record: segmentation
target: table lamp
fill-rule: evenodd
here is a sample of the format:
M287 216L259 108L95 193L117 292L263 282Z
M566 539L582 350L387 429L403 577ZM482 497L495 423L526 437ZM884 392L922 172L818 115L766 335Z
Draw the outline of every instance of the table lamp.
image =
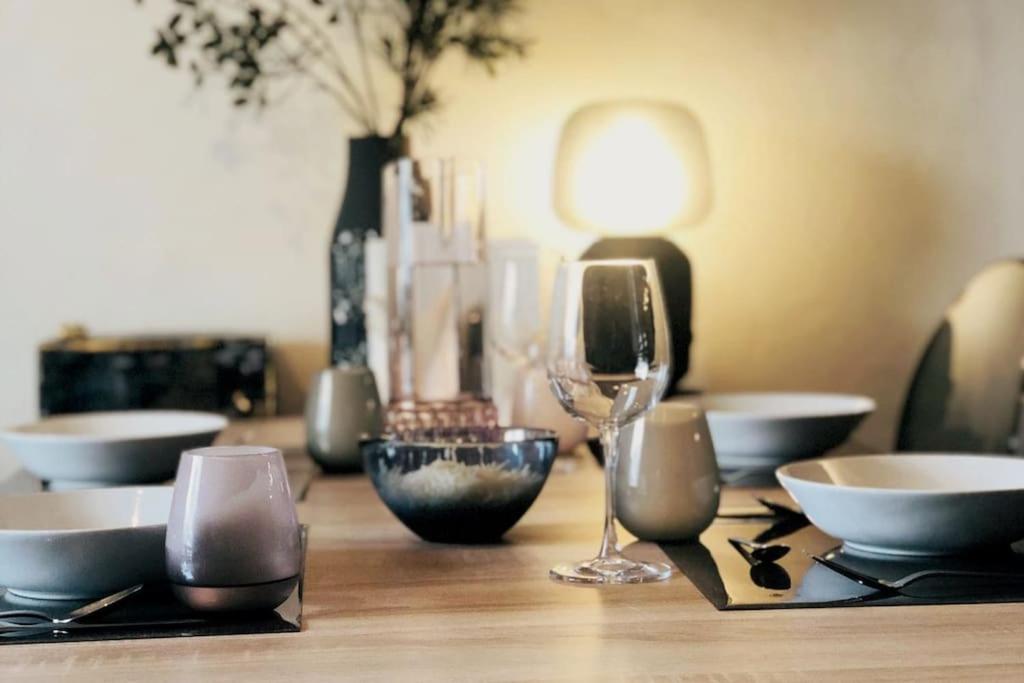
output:
M689 260L677 246L658 234L698 223L706 216L711 206L710 163L701 124L687 108L672 103L642 100L617 100L586 105L571 115L562 130L556 161L554 204L559 217L570 226L603 235L583 254L583 258L650 258L656 262L665 295L673 348L673 363L669 394L688 369L691 338L692 279Z

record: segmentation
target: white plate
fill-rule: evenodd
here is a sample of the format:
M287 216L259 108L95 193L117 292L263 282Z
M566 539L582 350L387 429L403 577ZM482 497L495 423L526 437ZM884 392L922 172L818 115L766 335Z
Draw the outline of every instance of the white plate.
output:
M874 400L863 396L817 393L724 393L702 395L698 400L705 409L720 468L725 469L754 468L773 468L791 461L819 456L843 443L862 420L875 409Z
M1024 459L998 456L947 454L901 454L836 457L789 464L776 470L779 481L796 500L814 524L855 551L898 555L939 555L960 553L981 547L1007 545L1024 537Z
M56 489L121 484L135 484L161 482L173 477L182 450L210 445L228 423L223 416L209 413L182 411L126 411L118 412L88 413L50 417L34 423L13 428L0 435L26 469Z
M0 496L0 586L22 597L52 600L83 599L106 595L135 584L166 580L164 542L173 488L169 486L101 489Z

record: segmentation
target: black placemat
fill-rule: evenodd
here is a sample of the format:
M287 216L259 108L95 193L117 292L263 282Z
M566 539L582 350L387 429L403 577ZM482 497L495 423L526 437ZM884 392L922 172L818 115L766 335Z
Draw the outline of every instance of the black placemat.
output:
M37 629L0 630L0 645L15 644L182 637L299 632L301 628L305 564L303 560L299 582L287 600L275 609L221 614L197 612L177 602L166 583L149 586L107 610L73 624L58 626L45 625ZM0 611L23 608L37 610L57 617L71 611L86 602L46 602L20 598L5 591L0 598ZM303 525L301 534L303 559L307 549L308 527Z
M717 609L728 610L895 605L964 604L1010 602L1024 602L1024 546L1017 544L1010 548L962 557L936 558L899 558L849 553L843 549L841 543L808 523L801 514L796 516L746 520L720 518L695 542L679 544L658 544L663 551ZM812 554L821 555L866 575L892 581L921 570L940 569L995 572L1020 575L1012 580L953 577L929 578L913 584L896 594L868 588L813 561ZM751 563L729 542L730 538L787 544L792 550L776 563Z

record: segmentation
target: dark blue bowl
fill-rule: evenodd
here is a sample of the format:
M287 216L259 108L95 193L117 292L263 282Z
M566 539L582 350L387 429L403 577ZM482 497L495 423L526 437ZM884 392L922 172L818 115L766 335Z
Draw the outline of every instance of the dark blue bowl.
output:
M400 437L388 436L363 440L361 446L364 466L383 502L404 525L425 540L449 543L484 543L497 541L520 520L539 494L549 474L558 449L555 432L523 428L503 427L499 428L443 428L405 432Z

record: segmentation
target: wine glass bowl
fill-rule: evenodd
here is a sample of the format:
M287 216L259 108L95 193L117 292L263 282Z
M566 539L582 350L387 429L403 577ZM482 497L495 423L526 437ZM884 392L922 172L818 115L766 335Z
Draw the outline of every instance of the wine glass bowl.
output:
M619 427L625 426L653 408L664 389L668 368L663 366L652 376L639 379L634 375L617 374L579 373L574 368L549 371L549 377L552 389L559 401L567 411L595 426L607 420Z
M600 432L605 455L606 507L604 539L596 559L560 565L550 570L553 580L588 584L635 583L668 579L671 570L666 564L634 561L623 556L616 539L614 490L619 430L655 407L667 387L671 363L671 347L660 282L653 260L616 259L562 263L556 278L547 357L549 383L560 404L570 414L589 423Z

